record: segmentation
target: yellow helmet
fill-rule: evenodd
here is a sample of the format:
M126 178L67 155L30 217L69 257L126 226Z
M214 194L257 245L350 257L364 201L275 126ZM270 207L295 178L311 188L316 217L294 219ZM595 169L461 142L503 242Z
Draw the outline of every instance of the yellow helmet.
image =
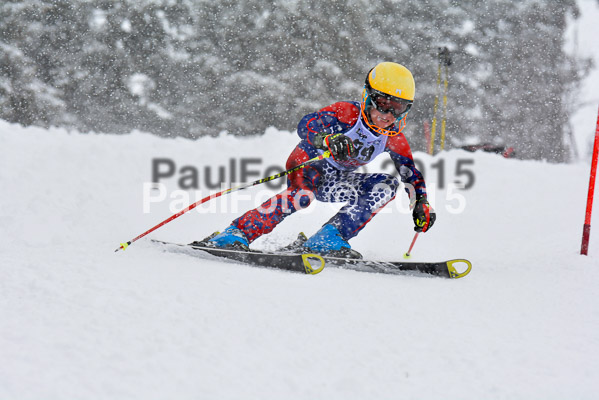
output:
M371 69L366 78L361 105L361 112L364 120L371 130L383 135L394 136L400 133L406 124L406 117L412 105L415 94L415 83L411 73L405 66L391 62L383 62ZM399 129L396 131L378 127L371 122L369 110L373 107L382 112L387 113L391 112L396 119L394 125Z

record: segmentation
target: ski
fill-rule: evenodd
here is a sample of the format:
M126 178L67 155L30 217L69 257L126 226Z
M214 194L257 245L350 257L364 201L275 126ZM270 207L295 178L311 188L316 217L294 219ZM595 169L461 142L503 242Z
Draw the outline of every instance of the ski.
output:
M333 265L340 268L369 272L392 274L420 273L452 279L457 279L465 276L471 271L472 266L470 261L463 259L458 259L436 262L387 261L379 261L360 259L353 259L330 257L325 256L324 259L326 266Z
M317 254L281 252L266 252L251 250L222 249L192 244L188 245L152 240L152 242L162 245L166 250L206 258L212 257L245 264L316 275L323 270L325 265L345 269L367 272L391 274L424 274L454 279L461 278L467 275L472 267L470 261L463 259L459 259L437 262L382 261L322 256Z
M368 260L361 258L354 258L323 256L326 265L346 269L368 272L391 274L424 274L453 279L461 278L467 275L471 270L472 266L469 260L462 259L458 259L436 262L385 261ZM307 236L301 231L293 242L278 251L284 254L293 253L302 253L304 249L303 245L307 240Z
M322 256L315 254L299 254L295 253L285 254L273 253L249 250L222 249L191 244L187 245L154 240L152 242L163 245L166 250L205 258L214 257L251 265L271 268L314 275L322 271L325 267L325 263Z

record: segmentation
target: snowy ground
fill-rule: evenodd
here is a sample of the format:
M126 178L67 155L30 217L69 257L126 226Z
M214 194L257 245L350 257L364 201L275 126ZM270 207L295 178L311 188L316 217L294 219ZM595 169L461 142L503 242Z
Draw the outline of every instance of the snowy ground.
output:
M231 159L258 157L263 161L249 166L261 176L270 165L282 165L295 142L294 134L271 129L263 137L243 140L226 137L196 141L169 140L139 133L122 136L68 134L60 130L26 129L0 122L0 366L0 399L90 399L239 398L254 399L305 398L592 399L599 393L599 308L599 231L593 231L589 257L579 255L589 169L587 164L558 165L529 161L507 160L491 154L453 151L434 158L421 154L439 218L433 230L419 238L413 253L415 261L465 257L474 262L472 274L461 280L377 275L328 268L314 277L162 253L143 240L123 252L113 253L116 247L171 215L170 206L178 207L180 173L163 181L169 196L165 201L147 204L150 213L143 213L143 184L151 180L153 158L170 158L178 169L191 165L200 172L200 189L205 196L203 171L206 166L223 166L228 173ZM399 259L413 236L403 194L369 224L351 244L370 258ZM269 194L256 187L215 203L213 210L193 211L160 229L151 237L189 243L227 225L232 218L254 204L255 198ZM255 243L258 248L269 248L288 243L300 229L311 234L336 211L330 206L320 204L291 217L271 234ZM474 185L468 190L447 189L450 182L468 178L454 173L459 160L472 160L462 166L474 172ZM440 170L431 166L443 158L445 189L436 189Z

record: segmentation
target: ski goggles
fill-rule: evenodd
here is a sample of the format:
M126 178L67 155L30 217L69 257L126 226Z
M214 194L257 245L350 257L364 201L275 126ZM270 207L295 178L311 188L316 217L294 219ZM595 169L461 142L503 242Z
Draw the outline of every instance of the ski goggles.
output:
M372 106L378 111L382 113L391 113L397 119L401 118L408 112L412 105L412 101L403 99L386 94L371 88L368 91Z

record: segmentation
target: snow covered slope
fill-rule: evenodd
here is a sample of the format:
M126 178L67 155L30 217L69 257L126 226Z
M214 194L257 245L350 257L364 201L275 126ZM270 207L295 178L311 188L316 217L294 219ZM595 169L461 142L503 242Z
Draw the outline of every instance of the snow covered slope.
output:
M419 238L413 252L415 261L466 257L474 263L472 274L461 280L377 275L330 268L315 277L163 253L142 240L123 252L113 253L118 244L136 236L177 211L184 192L196 196L208 194L203 174L209 165L214 178L220 165L229 176L232 159L238 169L245 158L247 170L262 176L271 165L282 165L296 141L294 134L271 129L262 138L238 139L225 136L196 141L165 139L140 133L122 136L89 135L0 124L0 399L189 399L193 398L296 399L432 398L461 399L501 398L592 399L599 392L599 307L599 231L593 231L589 257L579 256L588 174L588 165L554 165L540 162L509 160L491 154L454 151L433 158L416 153L424 166L438 216L436 227ZM403 192L350 243L370 258L397 259L406 251L414 232ZM219 201L201 212L192 211L155 232L151 237L182 242L203 238L270 194L260 186ZM256 248L270 249L288 243L301 229L310 235L336 211L331 205L320 204L290 217L271 234L256 241ZM176 164L176 175L164 180L166 200L155 203L159 190L147 190L144 214L144 183L152 179L152 160L167 159ZM180 190L180 179L197 169L200 193ZM474 186L464 191L448 187L451 182L471 179L467 173L456 175L457 164L474 175ZM441 177L445 189L437 189Z

